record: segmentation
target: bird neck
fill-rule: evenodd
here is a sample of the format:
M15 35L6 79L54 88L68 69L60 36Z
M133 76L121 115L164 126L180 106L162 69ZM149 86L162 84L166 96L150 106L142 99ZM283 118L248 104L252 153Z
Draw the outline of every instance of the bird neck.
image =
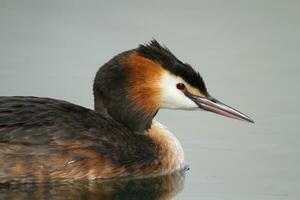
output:
M158 81L153 78L158 77L161 72L161 67L153 67L154 62L137 55L134 51L128 51L115 57L99 69L94 80L94 95L95 111L102 114L109 116L129 129L133 132L138 132L143 133L151 127L152 121L157 112L158 112L159 106L156 101L158 99L160 94L156 86Z
M111 118L115 121L121 124L132 132L139 133L143 133L149 129L151 127L153 118L154 118L158 111L157 109L156 111L149 113L147 113L140 110L135 110L134 107L128 106L125 99L121 100L107 99L106 97L98 95L97 98L95 95L95 111L100 114L104 115Z

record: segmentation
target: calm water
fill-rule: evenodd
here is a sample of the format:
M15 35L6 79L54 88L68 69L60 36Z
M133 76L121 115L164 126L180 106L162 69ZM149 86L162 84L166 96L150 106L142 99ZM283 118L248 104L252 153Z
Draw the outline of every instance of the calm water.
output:
M180 140L185 151L186 161L191 169L185 175L177 174L145 180L126 180L107 182L38 185L0 186L0 199L169 199L173 197L177 199L234 200L248 199L277 200L293 200L300 199L300 136L299 132L300 116L299 91L300 57L300 1L255 0L251 1L184 1L177 3L173 1L154 1L150 2L130 1L115 2L87 1L65 1L1 0L0 5L0 95L28 95L43 96L67 100L88 107L93 108L92 87L93 77L98 68L115 54L135 47L139 44L155 38L168 46L179 58L195 67L203 75L210 93L217 98L251 116L256 123L250 124L223 118L210 113L163 110L158 114L157 119L171 130Z
M52 199L65 200L63 199L76 200L84 199L88 200L111 199L116 199L137 200L144 199L148 200L161 199L170 199L183 189L184 183L184 172L179 172L168 175L144 179L127 180L125 179L117 180L112 180L104 182L77 182L65 184L66 183L58 183L34 185L28 184L26 185L0 186L0 199Z

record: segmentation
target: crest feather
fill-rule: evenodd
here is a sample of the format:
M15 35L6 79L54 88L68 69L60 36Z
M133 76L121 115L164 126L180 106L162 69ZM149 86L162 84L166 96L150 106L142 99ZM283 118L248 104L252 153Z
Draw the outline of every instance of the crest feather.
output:
M163 68L164 68L175 75L180 77L182 78L188 83L194 87L199 89L203 94L207 94L207 90L203 79L200 74L193 69L190 65L179 60L166 46L162 45L157 41L154 39L149 42L150 43L142 44L137 48L137 52L144 57L155 61L161 64Z

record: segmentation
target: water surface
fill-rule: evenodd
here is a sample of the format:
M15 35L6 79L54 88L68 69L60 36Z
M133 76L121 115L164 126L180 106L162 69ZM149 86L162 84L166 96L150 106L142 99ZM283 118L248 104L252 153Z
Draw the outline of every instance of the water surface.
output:
M4 185L0 185L0 199L16 199L20 200L31 199L51 199L62 200L66 199L73 200L78 200L83 199L88 200L111 199L119 199L138 200L142 199L153 200L160 200L170 199L182 190L184 182L184 172L176 172L171 174L161 176L142 179L124 179L100 181L100 180L90 182L84 181L76 181L68 183L59 183L37 184Z

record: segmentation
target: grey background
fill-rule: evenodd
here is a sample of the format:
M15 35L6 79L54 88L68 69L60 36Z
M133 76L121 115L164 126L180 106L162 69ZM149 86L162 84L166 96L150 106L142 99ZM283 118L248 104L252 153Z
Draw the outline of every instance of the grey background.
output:
M253 1L170 1L73 1L59 0L44 1L0 0L0 95L26 95L43 96L67 100L91 108L93 107L92 84L95 73L100 66L114 55L155 38L166 45L182 60L189 63L200 71L205 80L209 90L215 97L251 116L257 123L249 124L223 118L210 113L166 110L160 112L157 118L171 130L181 140L186 156L186 161L191 168L187 175L184 190L175 198L183 199L300 199L300 140L299 131L300 113L299 100L300 12L300 1L257 0Z

